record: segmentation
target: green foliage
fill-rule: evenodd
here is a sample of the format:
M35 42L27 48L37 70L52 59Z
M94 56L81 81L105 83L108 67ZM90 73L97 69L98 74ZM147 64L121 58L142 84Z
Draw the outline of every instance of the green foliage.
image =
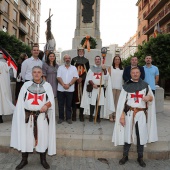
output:
M14 36L10 36L9 34L2 31L0 31L0 46L6 50L13 58L17 61L17 60L21 53L27 53L28 56L31 56L31 47L25 44L19 40Z
M141 66L145 65L145 60L144 62L145 56L150 55L152 56L152 64L157 66L159 69L160 75L162 79L165 79L170 78L170 41L170 34L159 34L156 38L152 38L147 42L141 46L138 46L138 52L135 53L134 56L137 56L139 60L139 65ZM130 58L129 58L125 61L124 59L123 63L129 63L130 65Z
M123 67L125 68L125 67L130 65L130 61L132 56L131 56L126 59L122 60Z
M96 40L92 37L89 38L90 46L91 49L96 49L97 44ZM83 46L86 39L86 37L84 37L81 42L82 47ZM87 48L87 46L84 47Z

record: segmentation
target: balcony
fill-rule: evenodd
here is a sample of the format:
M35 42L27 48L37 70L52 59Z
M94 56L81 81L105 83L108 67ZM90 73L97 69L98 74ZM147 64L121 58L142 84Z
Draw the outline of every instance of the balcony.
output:
M30 4L30 0L23 0L27 5Z
M27 8L26 10L25 6L21 5L19 5L19 8L18 8L20 12L21 15L27 20L29 17L27 12Z
M170 26L167 28L162 30L162 33L165 34L170 34Z
M144 29L144 33L142 34L147 35L149 35L153 33L154 32L154 28L157 23L159 22L160 25L162 25L168 21L169 21L170 15L170 8L166 8L168 9L163 10L159 13L158 17L154 18L150 24Z
M3 14L5 10L5 8L1 3L0 5L0 14Z
M22 33L26 35L27 33L28 35L28 30L20 21L19 28L21 32L22 30Z
M148 20L152 18L167 2L167 0L156 0L154 4L148 8L150 9L144 13L143 16L144 20Z

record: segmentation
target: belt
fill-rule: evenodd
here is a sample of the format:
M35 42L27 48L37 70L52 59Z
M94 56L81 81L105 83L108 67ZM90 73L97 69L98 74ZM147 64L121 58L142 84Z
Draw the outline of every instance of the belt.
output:
M100 85L97 85L97 87L100 87ZM104 85L101 85L101 87L104 87Z
M38 130L37 125L37 119L40 113L39 109L38 111L33 111L25 109L25 123L28 123L30 115L31 116L32 115L34 118L34 128L33 129L35 141L35 146L37 146L38 142L38 132L37 128ZM46 115L47 121L49 125L49 121L47 113L45 113ZM31 121L32 121L32 117L31 117Z

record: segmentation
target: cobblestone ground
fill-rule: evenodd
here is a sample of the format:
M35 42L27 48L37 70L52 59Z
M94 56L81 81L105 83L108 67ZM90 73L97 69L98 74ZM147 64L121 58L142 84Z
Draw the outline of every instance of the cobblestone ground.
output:
M142 169L149 170L169 170L170 168L170 160L145 160L147 166L144 168L139 167L139 166L136 160L130 160L124 165L119 165L117 159L111 159L103 160L99 161L98 159L90 158L83 158L58 156L50 157L48 155L47 160L50 164L51 170L138 170ZM14 170L16 166L20 163L21 158L21 154L5 153L0 153L0 170ZM27 170L43 170L43 168L40 163L39 158L39 154L29 154L29 164L22 169Z

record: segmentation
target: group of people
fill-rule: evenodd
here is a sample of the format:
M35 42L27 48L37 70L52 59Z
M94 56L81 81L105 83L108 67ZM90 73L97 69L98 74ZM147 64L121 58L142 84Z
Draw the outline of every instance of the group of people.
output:
M97 121L100 124L101 118L110 119L110 121L115 121L112 140L116 146L124 144L123 157L118 164L125 164L128 160L128 153L132 143L137 144L138 160L140 166L146 166L143 159L144 144L157 141L157 132L155 108L154 98L155 86L158 82L159 78L159 72L157 67L153 65L151 56L146 56L145 60L146 64L144 67L138 66L138 61L137 57L131 57L131 65L123 69L121 59L118 55L113 58L112 66L107 69L100 56L95 56L94 60L95 64L91 67L88 59L84 57L85 51L82 47L77 50L78 56L72 58L67 54L63 56L64 64L59 66L56 62L55 53L49 52L44 63L38 58L39 52L39 47L35 44L32 48L32 57L26 59L21 63L21 71L20 75L24 83L21 88L18 96L12 122L11 139L11 146L22 152L22 160L16 169L22 169L28 162L28 153L33 152L34 148L40 155L41 164L45 169L49 169L50 167L46 160L46 153L52 155L56 154L55 109L55 97L58 101L59 115L58 125L65 120L70 124L74 121L76 121L77 109L79 109L79 118L82 123L84 120L84 115L89 115L89 122Z

